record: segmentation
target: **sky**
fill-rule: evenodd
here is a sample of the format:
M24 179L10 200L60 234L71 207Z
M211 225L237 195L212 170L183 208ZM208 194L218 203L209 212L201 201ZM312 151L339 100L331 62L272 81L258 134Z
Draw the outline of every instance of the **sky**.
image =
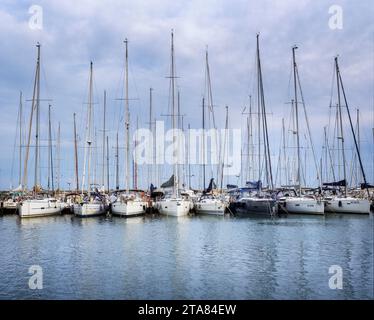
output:
M157 119L166 120L162 115L168 113L170 52L170 31L174 29L176 65L184 124L196 128L201 127L201 102L205 89L205 49L209 50L209 60L217 126L221 128L225 125L225 106L229 106L229 127L245 129L245 117L241 111L249 105L249 95L255 95L255 65L256 33L260 34L261 57L272 161L275 175L280 144L282 117L288 125L290 118L290 100L293 96L291 77L291 47L297 45L297 63L317 158L322 157L323 129L329 122L330 106L334 56L339 55L340 69L353 119L356 123L356 108L360 109L360 148L368 181L374 183L373 157L374 97L374 31L373 27L374 5L371 0L353 1L329 1L293 0L285 1L201 0L183 1L171 0L79 1L13 1L3 0L0 4L0 37L1 41L0 60L0 147L0 190L18 186L18 165L16 131L20 89L24 97L23 105L24 111L23 128L28 129L36 56L36 43L41 42L41 99L52 99L41 103L42 153L41 175L45 187L46 177L47 113L48 103L52 103L52 119L54 146L54 164L60 168L60 185L64 188L74 183L73 116L76 112L79 140L79 163L81 176L88 90L89 63L94 62L94 103L95 125L98 137L102 136L101 114L103 109L103 91L107 90L107 124L110 149L110 185L114 185L115 165L115 136L118 130L120 135L120 185L123 185L123 100L124 56L124 38L129 39L129 88L131 124L134 129L138 117L139 127L148 127L149 87L153 88L154 113ZM307 184L317 184L310 149L304 148ZM30 28L31 5L42 7L42 29ZM331 28L331 5L342 8L342 28ZM353 144L348 121L344 114L347 162L351 162ZM148 183L145 168L139 168L139 187L146 188ZM56 157L57 123L61 125L60 161ZM301 144L306 147L306 123L301 122ZM101 155L99 150L96 155L97 177L101 175ZM200 168L195 167L192 184L198 186ZM232 176L225 181L239 185L244 178ZM166 180L171 173L163 167L160 180ZM31 148L30 168L33 162L33 149ZM289 147L286 153L293 154L294 148ZM98 150L102 141L98 138Z

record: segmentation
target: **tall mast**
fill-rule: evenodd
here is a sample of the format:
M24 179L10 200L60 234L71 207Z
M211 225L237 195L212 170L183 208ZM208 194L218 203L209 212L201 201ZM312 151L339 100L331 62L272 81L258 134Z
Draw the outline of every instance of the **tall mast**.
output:
M360 112L358 108L357 110L357 132L358 148L359 152L361 152L360 137ZM355 163L356 169L356 175L357 183L359 183L359 179L361 179L358 168L357 161L357 157Z
M133 168L134 172L133 181L133 188L137 190L138 188L138 170L137 159L137 155L135 152L134 157L134 163ZM135 150L138 142L138 116L136 119L136 135L134 145L135 143Z
M52 147L51 128L51 106L49 103L48 112L48 174L47 185L48 191L50 191L51 181L52 160Z
M299 47L296 46L292 47L293 61L293 68L294 88L294 104L295 110L296 130L297 150L297 177L299 193L299 196L301 196L301 176L300 155L300 149L299 132L299 128L298 107L298 97L297 88L296 67L297 69L295 54L295 50Z
M286 145L285 130L285 122L283 117L282 119L282 143L283 163L284 169L283 167L284 172L285 184L286 186L288 183L287 166ZM282 184L281 182L280 187ZM279 175L282 176L282 174ZM282 172L282 167L281 170Z
M106 132L106 90L104 90L104 97L103 116L103 137L102 148L103 146L102 153L102 186L104 190L105 188L105 159L106 145L105 147L106 139L105 140Z
M34 189L36 193L39 180L38 182L39 174L38 176L39 158L40 152L39 148L40 120L40 45L38 42L37 46L38 50L37 75L36 84L37 87L36 92L36 124L35 137L36 141L35 156L35 161L34 180Z
M119 148L118 137L118 133L117 131L116 138L116 157L115 155L116 161L116 190L119 190L119 152L118 154Z
M60 154L61 148L61 137L60 122L58 122L57 142L57 190L61 191L60 190L60 186L61 172L60 163L61 165L61 152ZM53 185L53 165L52 167L52 187Z
M176 112L175 107L175 72L174 51L174 38L173 29L171 32L171 62L170 79L171 83L172 115L172 128L175 133L176 126L175 115ZM177 163L174 163L173 168L174 180L173 191L173 195L177 197L178 197L179 192L178 165ZM178 162L178 154L177 157L177 161L175 162ZM178 152L180 150L177 150L177 154ZM174 137L175 139L175 134Z
M20 91L19 106L19 178L18 183L19 187L21 185L22 177L22 108L23 110L22 102L22 91Z
M52 191L54 194L54 178L53 169L54 171L53 162L53 158L52 139L52 134L51 115L51 104L49 104L48 113L48 181L47 185L48 187L48 191Z
M335 60L337 69L337 76L338 76L342 91L346 108L347 110L348 117L350 124L351 130L353 137L357 154L359 161L361 172L367 192L368 197L370 198L370 195L367 182L365 173L363 165L359 148L353 126L349 108L344 88L339 68L338 63L338 59L336 56Z
M205 100L206 99L202 98L202 127L203 131L202 144L202 153L203 171L203 186L202 190L205 190L206 183L205 178L205 168L206 170L205 161L206 161L205 156L205 147L206 149L205 142Z
M80 190L79 189L79 181L78 164L78 152L77 141L76 124L76 115L74 112L73 116L74 120L74 150L75 168L76 188L76 191Z
M110 190L109 175L109 148L108 135L106 138L106 146L107 150L105 151L107 151L106 155L107 165L107 190L108 194Z
M92 101L93 81L93 64L91 61L90 66L90 74L89 95L89 102L88 107L89 105L88 118L88 134L87 138L88 152L87 176L87 190L90 195L91 187L91 159L92 147L91 149L92 141L92 131L91 127L92 115Z
M150 88L149 91L149 128L152 138L153 143L150 146L150 154L152 154L152 164L150 165L148 165L148 180L147 182L148 184L153 182L153 177L154 161L155 157L154 152L154 148L155 142L154 140L155 138L153 134L153 126L152 99L152 94L153 88Z
M258 98L261 103L261 109L263 125L262 124L263 129L264 143L264 156L266 172L266 176L269 187L272 189L274 188L273 183L272 168L271 164L270 151L268 134L266 110L264 94L262 74L261 65L259 45L259 34L257 34L257 56L258 74L259 92L260 94Z
M124 42L125 44L125 134L126 154L125 159L126 163L125 164L125 176L127 194L129 192L130 184L130 153L129 132L130 128L129 111L129 106L128 85L128 42L127 37Z
M188 175L189 189L191 189L191 173L190 158L189 160L190 156L190 135L188 135L188 140L187 155L188 171ZM190 132L190 124L188 124L188 132Z
M345 183L344 192L345 196L347 196L347 190L346 169L346 163L344 145L343 124L342 120L341 101L340 89L339 76L339 69L338 64L337 57L335 57L336 74L337 86L338 104L339 120L339 124L340 136L337 138L341 140L342 151L343 169L343 174Z
M37 90L40 67L39 69L40 61L40 45L38 42L36 46L37 48L37 59L35 75L34 82L33 95L29 123L28 134L26 150L24 162L23 183L23 190L24 192L27 188L28 168L28 161L30 148L32 129L34 111L37 107L39 99L38 96L38 88Z
M90 87L89 106L89 138L87 142L89 147L88 151L88 180L87 178L88 184L88 192L92 191L91 190L91 172L90 168L91 164L92 146L92 104L93 84L93 64L91 61L90 70Z
M223 177L225 161L226 146L227 140L228 122L228 106L226 106L226 112L225 129L224 141L222 157L221 172L221 181L220 188L222 192L223 186Z

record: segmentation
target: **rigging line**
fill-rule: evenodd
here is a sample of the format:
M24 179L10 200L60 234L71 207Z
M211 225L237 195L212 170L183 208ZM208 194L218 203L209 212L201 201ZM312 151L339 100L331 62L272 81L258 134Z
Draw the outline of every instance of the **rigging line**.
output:
M314 162L317 175L317 178L319 182L320 188L322 188L322 182L321 180L317 162L316 157L315 150L312 137L311 134L308 116L306 110L305 102L303 92L301 86L298 69L297 65L296 67L296 72L298 83L301 100L303 107L305 118L307 126L308 133L309 137L309 141L311 146L313 157Z
M13 147L12 157L11 174L11 187L13 187L13 181L14 171L15 153L17 141L19 126L20 114L20 110L18 107L17 116L17 122L15 130L14 142Z

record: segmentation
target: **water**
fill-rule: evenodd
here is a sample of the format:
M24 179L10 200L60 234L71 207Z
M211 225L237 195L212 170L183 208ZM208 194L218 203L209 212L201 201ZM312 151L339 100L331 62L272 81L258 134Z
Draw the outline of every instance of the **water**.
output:
M170 217L106 218L79 219L69 215L46 218L20 219L14 215L0 216L0 299L35 299L39 298L56 299L314 299L373 299L373 216L331 215L325 216L291 216L284 218L247 218L200 216L177 218ZM43 290L30 290L28 284L29 278L28 269L31 265L40 265L43 270ZM343 270L343 290L331 290L328 283L330 275L327 271L331 265L340 265Z

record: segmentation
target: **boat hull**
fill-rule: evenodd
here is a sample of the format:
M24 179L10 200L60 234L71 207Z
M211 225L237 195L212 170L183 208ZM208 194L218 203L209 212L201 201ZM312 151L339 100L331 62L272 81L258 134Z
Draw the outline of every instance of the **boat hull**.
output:
M226 210L226 204L221 201L211 201L207 202L201 201L197 201L194 206L196 213L201 214L222 215L224 215Z
M184 200L168 199L166 200L160 201L158 205L158 209L161 214L171 216L183 216L188 215L189 212L191 208L191 201Z
M58 215L62 214L61 213L61 208L60 203L56 201L44 200L25 200L19 204L19 215L21 218L38 217Z
M324 215L324 202L320 200L305 198L287 198L286 200L281 202L280 205L282 211L286 213L295 214L303 214L320 215Z
M364 199L344 198L332 198L334 199L330 199L326 200L325 205L325 212L334 213L339 213L360 214L369 214L370 212L370 204L369 200Z
M116 201L111 204L111 211L113 215L127 217L136 216L141 215L145 213L147 208L147 202L143 201L125 201L127 202Z
M74 215L78 217L92 217L101 215L105 214L107 209L105 205L101 203L83 203L81 204L74 204L73 209Z
M278 212L278 208L276 200L270 199L245 198L233 203L233 208L235 212L235 213L242 214L259 214L272 215L277 213Z

